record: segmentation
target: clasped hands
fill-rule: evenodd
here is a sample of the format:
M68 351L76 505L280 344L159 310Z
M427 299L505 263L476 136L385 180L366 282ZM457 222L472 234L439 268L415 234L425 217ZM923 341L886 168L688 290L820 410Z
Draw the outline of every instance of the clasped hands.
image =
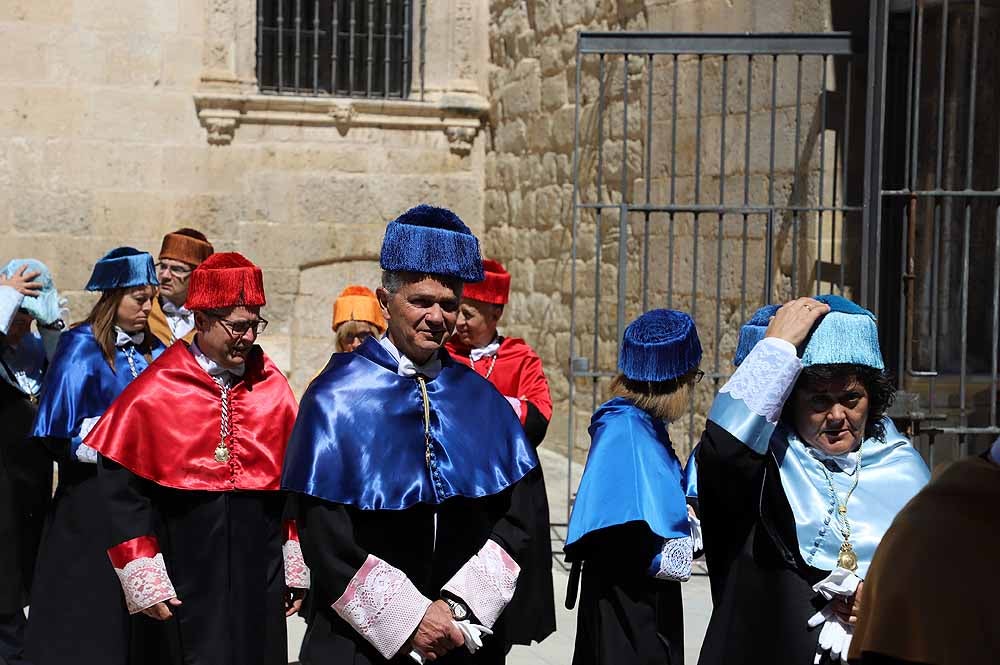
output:
M810 618L808 624L811 629L822 625L818 639L816 656L814 662L819 663L824 652L829 651L831 662L839 660L846 664L861 601L863 582L850 571L838 567L825 579L812 588L829 601L825 607Z
M492 631L484 626L474 624L467 620L459 621L454 620L449 606L442 600L436 600L429 606L408 645L410 657L416 662L421 664L428 661L433 661L458 647L465 646L471 653L475 653L483 644L481 635L492 635ZM404 651L408 648L404 646Z

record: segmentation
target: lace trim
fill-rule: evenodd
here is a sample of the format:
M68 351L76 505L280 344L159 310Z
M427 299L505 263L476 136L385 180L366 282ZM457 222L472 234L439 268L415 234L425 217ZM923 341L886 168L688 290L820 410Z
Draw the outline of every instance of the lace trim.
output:
M282 547L286 586L290 588L306 589L310 588L310 571L304 560L300 544L297 540L287 540Z
M492 540L487 540L485 545L461 568L442 589L463 600L481 624L491 628L514 594L520 570L519 566L501 546Z
M80 462L92 464L96 464L98 460L98 455L97 451L87 444L81 442L77 447L75 451L75 457Z
M802 368L800 359L793 353L779 342L775 343L766 339L757 344L720 391L744 402L749 410L773 424L777 423L783 406Z
M692 570L693 552L693 545L691 537L683 537L674 539L665 539L658 556L659 560L659 566L653 577L661 580L686 581L690 578Z
M396 655L417 628L431 602L421 594L401 570L372 555L368 555L366 561L349 583L343 594L332 606L334 611L379 651L384 658L389 659Z
M169 578L161 552L152 557L140 557L126 563L123 568L115 568L123 589L127 607L130 614L136 614L156 604L167 600L176 596L176 592Z

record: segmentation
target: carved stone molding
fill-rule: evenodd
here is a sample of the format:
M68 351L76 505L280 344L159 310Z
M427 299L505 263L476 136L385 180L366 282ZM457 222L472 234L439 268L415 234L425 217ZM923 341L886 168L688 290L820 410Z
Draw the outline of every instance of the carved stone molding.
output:
M231 143L239 126L247 124L329 126L344 134L354 127L367 127L445 132L453 152L460 155L468 155L489 110L489 102L479 95L467 93L443 94L435 100L424 101L322 97L302 97L208 91L195 94L194 98L200 122L206 129L208 142L214 145L225 145Z

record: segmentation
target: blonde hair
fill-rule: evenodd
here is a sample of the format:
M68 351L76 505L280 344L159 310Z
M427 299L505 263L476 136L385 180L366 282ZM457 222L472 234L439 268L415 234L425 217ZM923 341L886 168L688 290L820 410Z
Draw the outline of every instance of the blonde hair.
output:
M691 391L694 384L697 368L675 379L660 382L638 381L633 380L620 373L613 379L610 387L612 395L629 400L636 406L656 418L672 422L684 415L689 407Z
M381 334L381 330L375 325L366 321L354 320L350 320L342 323L336 328L336 349L340 352L347 352L351 350L345 347L344 340L349 334L356 337L367 331L376 338Z

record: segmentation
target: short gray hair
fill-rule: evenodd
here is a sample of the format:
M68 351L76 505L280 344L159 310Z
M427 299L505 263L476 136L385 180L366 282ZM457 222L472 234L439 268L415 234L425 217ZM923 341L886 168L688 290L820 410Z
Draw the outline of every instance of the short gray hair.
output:
M456 294L460 297L464 284L462 280L456 277L425 273L421 273L405 271L395 271L383 270L381 282L383 288L391 294L397 293L405 284L417 282L430 277L448 286L454 290Z

